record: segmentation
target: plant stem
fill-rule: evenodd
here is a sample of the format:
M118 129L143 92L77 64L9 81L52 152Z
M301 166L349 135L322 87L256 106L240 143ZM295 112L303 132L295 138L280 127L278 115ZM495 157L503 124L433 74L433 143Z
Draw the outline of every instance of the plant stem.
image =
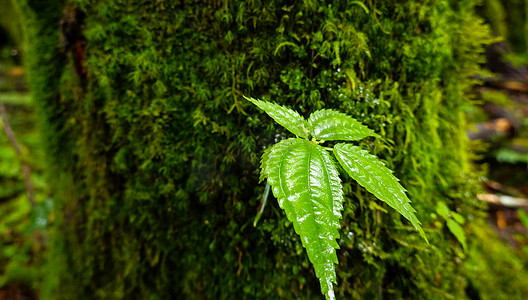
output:
M262 198L261 203L259 207L259 210L253 224L254 227L256 227L257 223L261 216L263 212L266 205L270 189L270 186L268 182L266 182L265 192L264 193Z
M3 127L5 133L18 156L21 157L22 153L21 147L17 140L15 135L8 121L7 116L6 110L4 104L0 101L0 116L2 120L4 126ZM31 179L31 171L30 166L21 159L21 168L25 181L28 197L32 208L36 207L35 206L35 202L34 191L33 183Z

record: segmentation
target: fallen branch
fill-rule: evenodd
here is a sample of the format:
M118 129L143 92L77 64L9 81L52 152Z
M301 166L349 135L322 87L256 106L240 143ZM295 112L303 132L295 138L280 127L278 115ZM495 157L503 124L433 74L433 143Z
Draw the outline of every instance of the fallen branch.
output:
M501 206L513 208L522 207L528 207L528 199L520 198L513 197L504 195L486 194L478 194L477 197L479 200L487 202L493 204Z
M7 116L6 110L4 104L0 101L0 116L2 120L4 126L3 127L5 133L18 156L21 157L22 155L22 149L16 138L16 137L8 121ZM29 165L22 160L21 161L21 168L24 178L27 191L28 198L33 209L35 206L35 196L34 190L33 183L31 179L31 169Z

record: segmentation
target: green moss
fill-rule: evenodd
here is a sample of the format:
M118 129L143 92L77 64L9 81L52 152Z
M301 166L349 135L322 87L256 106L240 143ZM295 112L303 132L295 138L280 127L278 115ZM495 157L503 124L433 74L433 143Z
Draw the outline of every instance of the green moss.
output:
M358 119L384 136L384 141L365 140L363 146L372 148L402 180L422 220L432 245L428 248L408 223L380 204L354 182L345 181L346 197L336 293L342 298L460 299L465 297L464 272L457 262L462 252L451 233L434 227L431 215L440 199L467 219L480 218L475 198L476 174L470 169L462 108L471 104L464 92L473 82L467 78L480 70L482 44L489 42L489 31L473 13L472 2L447 1L387 3L362 5L337 1L327 4L311 1L289 3L278 1L173 2L169 1L78 1L71 1L85 12L87 22L81 26L87 42L85 52L88 79L85 86L73 71L72 55L59 51L58 27L61 9L58 1L49 7L35 7L40 1L20 5L35 58L29 60L33 92L44 112L57 189L57 226L51 248L49 274L43 297L50 299L118 299L217 298L222 299L319 298L319 287L301 243L275 201L270 201L257 228L251 226L264 186L258 184L259 151L287 135L282 129L242 100L241 95L251 95L292 107L306 115L319 108L335 108Z
M528 36L527 31L528 25L528 21L527 17L528 13L528 6L525 0L486 0L480 3L479 12L490 26L494 34L504 39L510 47L511 51L519 56L519 59L522 58L526 60L525 56L528 49ZM516 58L516 56L512 56L512 58Z
M479 12L487 21L489 23L493 33L502 37L508 37L508 20L506 17L507 13L506 12L503 3L507 1L495 0L485 0L481 5Z
M21 26L20 21L11 0L0 0L0 7L2 8L0 11L0 30L2 34L5 31L6 36L2 36L4 40L0 41L0 46L7 46L5 45L13 46L17 46L17 47L22 45L22 30Z
M475 239L475 242L468 254L468 259L463 265L467 269L469 285L470 289L477 290L482 300L493 299L522 299L528 292L528 286L525 284L528 279L528 273L526 270L526 262L524 262L515 255L510 246L506 244L488 227L483 224L480 226L473 226L471 232Z
M527 50L527 37L526 30L528 22L527 21L527 6L525 1L519 0L513 0L511 1L505 1L504 5L508 19L506 23L508 27L508 33L506 37L512 47L514 52L525 53Z

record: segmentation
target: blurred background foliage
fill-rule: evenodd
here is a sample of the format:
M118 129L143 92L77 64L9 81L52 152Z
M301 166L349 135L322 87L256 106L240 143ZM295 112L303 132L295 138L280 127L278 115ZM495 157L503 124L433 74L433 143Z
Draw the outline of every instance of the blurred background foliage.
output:
M247 226L236 213L244 214L249 223L259 197L219 204L221 192L238 195L250 188L254 176L248 168L240 168L244 179L191 177L185 188L178 188L178 176L161 184L156 176L167 174L160 161L177 161L175 165L182 166L187 158L167 158L161 155L162 149L171 153L160 130L165 126L167 104L182 100L166 97L172 87L157 78L172 78L174 72L185 80L196 80L197 74L156 68L172 61L161 62L148 43L161 42L149 32L167 30L163 34L170 37L186 19L181 14L176 18L150 20L148 15L101 2L93 7L88 1L66 1L88 13L92 26L85 33L93 43L89 50L94 58L87 62L98 83L85 87L71 59L60 79L66 110L91 112L105 99L110 99L105 108L114 136L106 139L122 147L127 140L139 139L149 145L123 147L109 161L103 160L118 176L139 170L146 172L137 182L115 182L117 187L126 187L125 195L114 196L100 195L104 188L98 178L88 178L98 188L92 195L73 181L79 179L48 175L61 168L51 164L44 151L61 155L61 150L91 142L83 140L72 146L58 137L54 142L64 148L49 149L50 141L42 141L43 116L50 114L29 96L22 56L39 55L38 49L27 54L23 39L20 13L11 0L0 0L0 100L5 106L9 122L24 152L18 155L3 130L0 134L0 299L37 299L40 295L73 299L84 291L102 299L121 298L137 290L156 299L171 292L148 292L153 286L183 280L183 292L172 292L182 296L204 298L222 294L222 288L240 290L243 299L263 288L262 295L287 298L319 297L317 291L312 294L313 278L301 248L275 207L268 208L258 229L260 235L270 239L269 244L247 239ZM347 224L342 237L344 265L360 258L362 263L351 269L338 267L341 295L357 298L377 295L377 281L362 282L361 278L399 278L388 284L386 295L414 297L428 293L434 298L521 299L528 293L528 218L520 211L526 211L528 194L528 1L482 0L474 8L492 30L491 36L475 23L471 5L455 7L456 13L440 20L451 20L467 31L474 29L482 36L473 49L459 49L458 54L472 62L479 61L488 72L461 65L453 70L453 76L472 76L471 102L463 100L472 152L466 153L479 165L471 176L482 181L478 204L471 203L464 186L454 188L443 182L446 200L453 211L417 203L418 208L432 212L425 222L433 223L432 240L450 249L426 250L400 222L386 221L397 228L387 240L377 241L377 234L388 231L380 225L356 225L372 222L383 208L367 202L370 196L348 184L348 194L360 201L347 209ZM249 25L240 20L241 6L225 8L211 19L222 20L220 32L207 32L213 36L226 32L220 45L232 52L228 58L207 53L214 64L231 66L228 73L214 68L205 70L212 76L223 74L222 80L231 84L211 91L203 80L184 92L200 102L185 104L192 109L191 122L196 131L212 130L215 142L227 140L218 169L230 176L235 161L244 156L247 165L257 165L257 148L276 138L274 125L268 125L261 141L230 131L245 125L226 122L211 112L220 107L230 113L247 114L248 130L257 130L264 118L237 102L237 84L273 99L296 98L296 106L306 110L325 106L317 86L332 86L335 81L344 81L348 89L360 91L355 111L337 89L330 95L345 102L333 105L363 119L394 140L388 143L365 144L386 155L408 182L411 195L437 193L427 184L436 179L417 176L430 174L437 162L415 162L405 154L429 151L426 143L438 143L438 136L422 142L411 143L397 133L417 129L397 118L388 121L379 115L368 116L375 107L398 103L401 116L414 110L402 104L408 95L419 98L431 93L440 100L435 80L442 76L446 85L457 85L442 68L448 59L448 47L435 34L448 35L453 28L428 33L424 23L407 24L405 19L393 26L390 17L404 18L408 14L440 13L442 5L427 13L410 3L389 16L387 11L373 12L374 19L360 13L377 10L374 4L353 1L357 7L353 11L366 26L360 30L381 35L380 40L370 40L362 31L347 31L327 26L325 36L336 41L332 44L324 43L323 36L314 36L314 50L324 54L311 65L295 65L310 54L283 37L295 39L295 24L287 13L293 7L281 6L283 16L277 28L273 27L272 14L262 16L265 30L286 32L272 45L264 44L254 48L252 55L261 58L251 68L255 74L241 83L235 74L248 67L242 52L232 46L249 28L240 27L230 32L231 24ZM191 212L207 206L230 212L231 223L218 219L183 220L202 228L211 242L181 263L171 262L170 253L185 243L200 245L200 237L182 235L190 241L173 242L151 213L157 204L149 200L149 189L141 184L141 180L154 183L164 209ZM202 152L190 165L190 173L210 174L210 151L201 148L206 141L183 133L180 137L194 139L192 145L175 144L187 153ZM131 224L129 236L113 236L107 232L129 223L106 220L122 196L135 200L138 207L126 207ZM394 47L384 42L382 30L397 31L423 54L445 51L445 57L416 57L412 47L404 49L375 50L380 47ZM317 74L317 80L306 80L306 70L318 69L320 63L335 67L340 65L341 56L361 66L362 74L353 66L338 76L325 70ZM196 260L218 250L230 249L217 258L212 256L202 264L215 264L216 291L201 282L207 272ZM93 216L81 216L88 222L85 227L75 229L75 206L87 202L93 207L100 205L104 209ZM52 199L60 187L62 195L81 193L67 189L81 189L85 197L74 203L60 202L61 213L55 216ZM107 129L96 124L80 112L64 122L71 129L79 122L94 129L93 136L102 137ZM31 178L34 184L36 205L32 209L21 169L24 162L31 167ZM66 162L90 155L101 156L116 149L97 143L87 147L90 152L64 158ZM284 60L294 59L287 69L266 71L270 52ZM50 234L86 234L86 228L92 228L91 244L84 244L68 236L50 241ZM424 44L404 34L410 28L425 31L436 44ZM465 233L451 228L448 223L458 211L462 214ZM142 226L153 227L141 233L142 240L157 241L155 245L136 246L134 238ZM412 118L434 127L425 120L436 113L433 105ZM404 54L411 64L401 67L388 55L391 51ZM56 15L48 21L58 23L61 15L72 13L56 4L49 4L50 10L57 9ZM97 173L76 177L104 175L106 165L82 162ZM121 39L138 38L137 53L130 53ZM105 263L103 256L124 256L121 267ZM407 91L398 91L398 83L378 75L396 73ZM375 69L368 59L354 59L368 56L385 57ZM489 44L484 61L476 52L480 43ZM126 86L117 86L122 68L128 71ZM248 264L263 263L250 271L240 268L242 259ZM422 259L442 262L438 266L416 265ZM263 256L251 256L250 248L256 242ZM86 90L88 103L71 105L67 100L81 100ZM329 8L322 14L331 23L337 19ZM119 270L118 279L107 280L114 274L102 275L105 270ZM234 269L236 276L221 278L225 268ZM142 115L133 115L133 105L143 105ZM207 43L200 41L176 45L186 48ZM354 47L347 48L337 42L354 39ZM391 153L391 142L408 146ZM468 249L464 252L459 236L468 237ZM401 121L401 127L386 128L381 124ZM416 251L422 253L407 262L398 262ZM202 185L200 192L192 194L187 186ZM413 273L405 267L412 264L417 269L434 269ZM110 61L96 60L109 52L114 56ZM146 104L141 96L150 93L155 98ZM173 276L177 279L149 279L151 272L163 278ZM422 292L396 290L402 286L413 287ZM79 247L79 254L64 255L72 247ZM296 274L298 282L286 282L290 273ZM175 221L175 225L168 229L177 232L183 221ZM442 278L442 272L459 274L454 278ZM479 205L487 212L486 222L482 221ZM160 261L186 273L165 269ZM259 273L271 269L279 270L273 276ZM212 94L223 102L205 102ZM137 267L146 255L149 267ZM63 227L50 227L58 216ZM144 128L128 127L140 119ZM461 40L460 45L470 48L472 41ZM76 260L74 271L68 274L71 260ZM199 30L205 30L207 23L196 22ZM146 18L150 27L141 26L140 18ZM117 102L117 97L126 97L131 103ZM229 280L253 283L244 287ZM212 225L223 228L216 231L206 229ZM130 160L143 162L138 166L131 166ZM469 193L476 193L475 186L468 186ZM430 27L456 26L438 23ZM200 204L188 204L194 196ZM269 91L260 91L262 85L271 87ZM94 249L105 249L105 253L98 255ZM457 280L462 288L450 287ZM116 250L107 245L122 246L122 250ZM272 265L265 255L274 255ZM235 242L220 239L233 236ZM91 136L85 132L75 132L81 136ZM450 232L457 238L445 239ZM451 121L461 122L455 114ZM115 14L125 16L116 21ZM425 85L421 78L431 79ZM37 6L34 1L21 1Z
M22 28L16 11L10 0L0 0L0 104L4 106L8 124L15 134L22 152L18 154L5 132L5 123L0 118L0 284L0 299L37 299L37 291L43 276L42 268L48 240L47 224L53 217L51 213L52 203L43 173L45 167L43 148L41 144L37 115L29 94L22 62L23 43ZM22 169L23 164L28 165L31 171L30 175L34 190L35 207L33 207L29 198Z

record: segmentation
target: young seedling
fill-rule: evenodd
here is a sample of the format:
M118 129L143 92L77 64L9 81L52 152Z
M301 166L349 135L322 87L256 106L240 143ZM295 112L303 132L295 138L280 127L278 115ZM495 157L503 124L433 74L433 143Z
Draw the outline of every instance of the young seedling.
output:
M340 219L344 201L342 184L336 164L328 152L332 152L335 158L348 175L380 200L386 203L410 221L424 239L427 240L404 189L389 169L373 155L357 146L346 143L337 143L333 149L319 145L327 141L357 141L368 136L379 137L376 133L348 115L332 110L319 110L311 114L307 121L295 111L273 103L246 97L245 98L264 111L278 123L293 133L297 137L283 140L264 151L261 162L261 181L267 179L280 206L285 212L287 217L293 224L295 232L300 235L302 243L320 281L322 294L328 299L335 299L333 283L337 284L335 266L338 262L335 249L340 248L335 240L339 237Z

